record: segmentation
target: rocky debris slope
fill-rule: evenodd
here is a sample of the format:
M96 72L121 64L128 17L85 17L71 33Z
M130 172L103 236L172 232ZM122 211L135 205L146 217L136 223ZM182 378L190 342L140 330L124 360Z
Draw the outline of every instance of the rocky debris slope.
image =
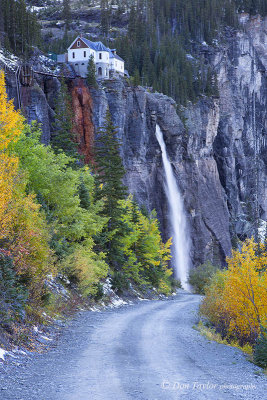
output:
M101 0L88 1L70 0L70 20L68 32L70 36L81 34L85 34L90 35L91 38L98 38L101 34ZM37 0L33 10L37 13L39 22L41 26L41 32L46 41L51 41L64 38L65 22L62 14L63 6L62 2L57 2L49 0ZM111 4L109 39L126 33L129 19L129 9L124 10L120 10L117 4Z

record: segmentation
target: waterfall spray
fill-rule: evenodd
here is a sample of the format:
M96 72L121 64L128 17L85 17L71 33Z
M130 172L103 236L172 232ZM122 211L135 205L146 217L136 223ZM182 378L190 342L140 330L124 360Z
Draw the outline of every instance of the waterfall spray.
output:
M187 282L187 277L189 270L189 261L190 239L188 232L186 221L186 217L182 198L167 154L166 147L161 129L157 124L156 127L156 136L162 152L163 163L166 179L165 190L169 205L169 218L172 229L173 241L172 253L174 261L174 273L175 277L180 279L183 288L189 291L189 286Z

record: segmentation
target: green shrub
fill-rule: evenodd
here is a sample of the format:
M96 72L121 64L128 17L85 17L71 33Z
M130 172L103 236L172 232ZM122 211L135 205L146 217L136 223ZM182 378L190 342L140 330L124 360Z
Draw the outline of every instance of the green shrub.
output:
M215 274L218 269L219 268L213 265L212 265L210 261L208 261L205 263L200 265L189 272L188 283L192 286L195 293L201 294L205 294L205 288L209 283L211 279L211 277Z
M20 284L19 279L14 269L12 259L4 254L0 250L0 324L7 324L14 320L22 317L25 304L27 297L27 292L25 288Z
M93 250L93 241L88 240L84 240L81 244L76 245L73 252L65 258L62 264L63 270L71 281L77 284L83 296L95 296L99 291L99 282L107 277L108 270L108 266L104 260L104 254L100 253L96 254Z
M95 287L95 291L93 296L92 297L93 299L97 301L103 298L104 294L103 283L102 285L99 281L97 284L93 285Z
M267 327L261 327L261 333L258 338L254 349L254 360L257 365L263 368L266 368L267 366Z
M128 290L129 288L129 281L125 275L120 271L115 271L111 279L111 284L112 288L116 293L121 294L122 294L124 290Z
M173 279L175 278L171 279L171 289L172 291L176 291L177 289L181 289L182 287L180 279Z

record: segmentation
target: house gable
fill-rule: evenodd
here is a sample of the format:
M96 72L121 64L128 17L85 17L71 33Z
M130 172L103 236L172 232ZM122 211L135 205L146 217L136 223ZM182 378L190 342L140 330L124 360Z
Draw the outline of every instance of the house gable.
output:
M75 39L75 40L69 48L69 50L76 49L89 48L89 47L82 38L79 37ZM78 42L80 42L80 44L78 47Z
M86 77L87 71L88 61L91 54L94 58L94 61L96 68L98 78L105 79L110 77L113 73L121 75L125 74L124 73L124 60L116 54L116 50L114 49L112 50L104 45L102 42L93 42L81 36L77 36L68 49L68 61L73 67L78 76Z

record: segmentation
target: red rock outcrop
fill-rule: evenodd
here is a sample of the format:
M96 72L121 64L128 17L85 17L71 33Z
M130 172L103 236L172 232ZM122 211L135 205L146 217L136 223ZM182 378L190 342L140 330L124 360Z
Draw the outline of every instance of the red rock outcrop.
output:
M94 125L92 119L93 108L93 104L89 89L85 86L84 82L81 78L77 78L72 84L71 91L72 101L74 116L73 120L74 124L74 132L77 139L76 139L79 145L79 150L80 154L84 156L84 162L88 164L89 163L93 163L94 130Z

